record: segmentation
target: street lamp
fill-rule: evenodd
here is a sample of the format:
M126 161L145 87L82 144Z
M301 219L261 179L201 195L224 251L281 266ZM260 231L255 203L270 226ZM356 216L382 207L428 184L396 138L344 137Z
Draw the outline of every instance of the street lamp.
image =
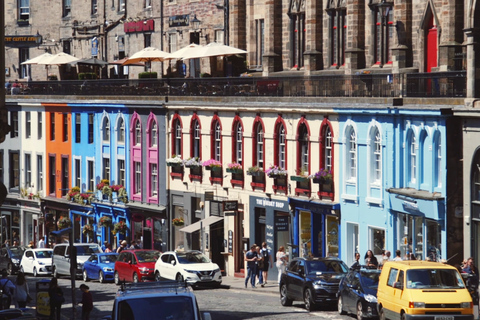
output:
M377 3L377 7L381 16L381 49L380 66L381 68L385 64L386 48L386 39L385 35L386 31L386 20L389 14L390 10L393 5L392 3L388 2L385 1L387 0L381 0L383 1L378 4Z
M224 11L224 43L225 45L229 45L229 0L224 0L224 5L220 5L216 4L216 8L219 9L223 9Z

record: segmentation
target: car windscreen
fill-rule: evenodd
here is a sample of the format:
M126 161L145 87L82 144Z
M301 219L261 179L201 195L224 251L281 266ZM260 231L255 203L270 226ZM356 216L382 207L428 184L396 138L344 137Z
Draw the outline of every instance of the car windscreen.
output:
M51 250L43 250L39 251L35 251L35 254L36 258L41 259L47 258L51 258L53 253L53 251Z
M186 253L177 253L177 256L179 263L183 264L204 263L210 263L210 261L208 257L203 254L199 252L188 252Z
M412 269L407 271L406 275L406 287L413 289L456 289L465 288L464 283L460 275L456 270L450 269L437 269L433 268L431 269Z
M363 288L373 289L377 289L378 287L380 272L378 271L366 271L360 273L360 280Z
M116 255L102 255L104 256L100 256L100 263L114 263L116 261L118 256Z
M348 268L342 261L334 260L313 260L311 261L306 261L306 272L309 273L325 272L340 273L346 273L348 272Z
M139 263L152 262L156 262L158 259L160 255L160 252L158 251L140 251L136 252L137 259Z
M81 255L84 256L89 256L93 253L99 253L101 252L98 245L81 245L79 246L75 246L77 251L77 256Z
M20 259L22 257L25 250L23 248L19 247L10 247L9 249L11 253L11 257L14 258Z
M159 320L171 319L180 320L186 320L195 319L194 307L192 299L186 296L162 296L158 297L152 296L147 296L141 298L124 300L119 302L118 307L118 315L117 319L122 320L140 319Z

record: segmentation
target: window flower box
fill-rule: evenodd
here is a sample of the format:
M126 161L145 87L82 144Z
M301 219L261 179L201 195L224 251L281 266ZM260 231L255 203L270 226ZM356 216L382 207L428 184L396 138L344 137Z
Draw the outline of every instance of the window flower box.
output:
M243 169L239 168L241 169L230 168L226 168L226 172L232 173L234 174L238 174L243 172Z
M184 161L184 166L188 168L198 168L202 166L202 161L197 157L193 157Z
M263 169L257 166L254 166L247 169L247 175L255 176L259 176L264 174L264 173Z
M308 176L304 176L299 175L295 176L291 176L290 179L292 181L294 181L301 182L309 180L309 177Z
M174 167L179 167L183 166L184 162L181 157L182 156L177 155L173 155L173 157L166 160L167 166Z
M272 165L274 166L269 166L271 167L264 172L271 178L275 178L286 177L288 173L288 171L276 165Z
M214 159L210 159L202 163L206 170L217 171L218 171L222 170L222 164L221 162Z
M236 174L243 173L243 168L241 164L234 162L233 163L229 163L227 166L226 172L232 173Z
M322 169L311 176L313 178L313 182L315 183L326 184L331 184L332 182L332 175L330 171L322 168Z

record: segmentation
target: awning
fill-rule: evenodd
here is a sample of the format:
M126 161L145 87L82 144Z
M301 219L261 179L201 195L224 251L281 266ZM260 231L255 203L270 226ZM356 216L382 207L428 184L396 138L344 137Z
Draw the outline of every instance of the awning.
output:
M201 222L203 227L209 226L212 224L221 220L223 220L223 217L215 216L209 216L209 217L189 225L179 230L180 231L188 233L192 233L199 230L200 228Z

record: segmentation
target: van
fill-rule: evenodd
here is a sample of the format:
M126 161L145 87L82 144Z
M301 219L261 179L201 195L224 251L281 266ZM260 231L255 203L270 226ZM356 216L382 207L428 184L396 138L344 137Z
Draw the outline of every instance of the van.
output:
M401 320L416 319L447 320L473 320L473 304L472 299L458 270L450 265L434 262L410 260L408 261L394 261L385 263L380 276L377 294L377 308L380 319L397 319Z
M58 277L62 275L66 276L70 276L70 249L68 243L62 243L54 246L52 258L52 272L54 277ZM74 245L76 249L77 253L77 263L76 276L78 277L82 276L82 269L83 265L88 258L94 253L99 253L103 252L101 248L98 244L92 243L76 243L72 245Z

